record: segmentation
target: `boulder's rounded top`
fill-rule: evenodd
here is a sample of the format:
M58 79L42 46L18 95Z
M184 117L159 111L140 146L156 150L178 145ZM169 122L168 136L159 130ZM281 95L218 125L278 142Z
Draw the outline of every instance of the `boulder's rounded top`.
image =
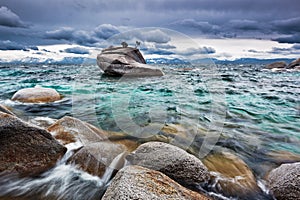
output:
M14 101L18 101L26 103L42 103L53 102L61 99L61 97L59 93L55 90L51 88L45 88L38 86L39 87L29 88L25 88L18 91L13 95L12 100Z

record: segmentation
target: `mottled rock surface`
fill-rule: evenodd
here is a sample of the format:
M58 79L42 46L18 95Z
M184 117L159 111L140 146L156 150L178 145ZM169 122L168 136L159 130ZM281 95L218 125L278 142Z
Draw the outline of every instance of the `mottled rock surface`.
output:
M163 72L159 69L149 65L147 65L142 55L138 49L129 47L112 47L114 48L109 48L102 50L101 54L97 55L97 64L106 74L114 76L124 76L122 75L131 76L164 76Z
M187 186L193 188L206 183L209 178L209 173L207 169L198 158L175 146L166 143L158 142L148 142L140 146L133 152L127 156L128 161L132 164L142 166L151 169L159 171L165 174L182 185Z
M0 113L0 172L9 173L17 173L21 175L35 175L45 171L54 166L59 159L63 156L67 149L61 145L52 137L50 133L45 130L35 126L27 123L14 116L1 112Z
M33 88L28 88L22 89L18 91L13 95L12 100L14 101L18 101L26 103L42 103L53 102L61 99L61 97L59 93L55 90L50 88L35 87Z
M267 179L268 186L271 192L277 200L293 200L300 199L300 162L296 162L298 163L288 164L283 164L279 167L271 171L268 176Z
M210 199L210 198L198 193L194 192L183 187L171 179L167 176L157 171L152 170L138 166L127 166L119 171L108 188L106 192L102 198L102 200L127 200L131 199L148 200L206 200Z

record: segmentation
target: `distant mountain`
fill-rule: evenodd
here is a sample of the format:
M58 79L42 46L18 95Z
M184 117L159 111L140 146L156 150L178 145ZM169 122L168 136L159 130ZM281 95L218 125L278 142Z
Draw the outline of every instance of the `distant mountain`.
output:
M146 59L146 63L149 64L189 64L189 62L176 58L172 59L162 58L153 58L151 59Z
M0 59L0 64L10 64L14 65L27 64L52 64L67 65L72 64L76 65L87 64L96 64L96 59L81 57L66 57L60 60L56 60L51 58L47 59L41 59L32 57L29 57L18 60L6 61Z
M268 64L273 62L282 61L289 63L293 61L294 59L281 58L271 59L266 59L246 58L242 58L231 61L232 60L220 60L213 58L209 58L199 59L188 61L177 58L167 59L169 58L153 58L151 59L146 59L146 63L151 64L191 64L189 63L198 64L209 64L213 63L218 64ZM0 64L11 64L15 65L26 64L50 64L69 65L74 64L72 65L91 64L96 64L96 58L74 57L66 57L60 60L57 60L52 58L46 59L42 59L31 57L27 57L22 59L9 61L1 60L0 58Z
M267 64L280 61L285 61L283 62L289 63L296 59L292 59L283 58L269 59L265 59L247 58L242 58L231 61L229 60L221 60L213 59L216 64Z

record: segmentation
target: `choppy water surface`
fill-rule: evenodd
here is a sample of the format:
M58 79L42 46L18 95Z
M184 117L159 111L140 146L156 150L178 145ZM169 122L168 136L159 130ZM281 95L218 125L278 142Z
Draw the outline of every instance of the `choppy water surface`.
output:
M209 142L217 147L227 148L233 151L247 163L254 172L258 179L262 178L273 161L266 155L273 150L284 151L300 154L300 100L300 72L274 72L262 70L262 65L249 65L241 66L235 65L219 66L215 69L200 65L161 65L166 75L162 77L126 78L113 78L104 76L97 66L67 66L51 65L47 66L28 65L24 66L0 66L0 103L12 108L17 115L25 119L41 116L59 119L67 114L89 122L105 130L122 131L140 137L148 137L141 130L151 127L152 124L177 123L190 127L194 132L188 142L183 145L187 148L191 147L199 150L205 139L204 135L213 131L217 139ZM23 88L32 87L37 85L53 88L65 97L60 101L48 104L26 104L13 102L9 100L16 91ZM91 188L99 187L92 180ZM159 129L153 128L153 133L159 133ZM99 192L95 189L95 195L99 197ZM55 176L56 171L51 174ZM61 166L62 170L67 170Z

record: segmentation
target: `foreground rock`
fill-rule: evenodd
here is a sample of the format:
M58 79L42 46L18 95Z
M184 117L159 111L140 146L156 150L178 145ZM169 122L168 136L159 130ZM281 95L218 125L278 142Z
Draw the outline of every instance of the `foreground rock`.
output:
M79 140L85 145L105 140L107 139L108 133L88 123L72 117L66 116L57 121L46 129L53 134L55 138L61 142L63 144L67 144L78 141Z
M148 142L140 146L133 152L127 156L128 161L132 164L142 166L151 169L159 171L165 174L174 180L183 185L192 188L197 188L197 186L205 184L209 178L209 173L207 169L198 158L175 146L168 144L160 142Z
M296 162L298 163L288 164L283 164L279 167L271 171L268 176L267 180L269 189L276 199L281 200L292 200L299 199L300 195L300 162Z
M112 47L114 48L109 48L102 50L101 54L97 55L97 64L106 74L114 76L121 76L125 75L130 76L164 76L163 72L159 69L146 64L146 63L142 55L138 49L129 47Z
M14 101L18 101L26 103L42 103L53 102L61 99L60 95L56 90L49 88L35 87L33 88L28 88L22 89L18 91L13 95L12 100Z
M102 200L123 200L132 199L155 200L165 200L169 199L176 200L206 200L211 199L205 196L187 189L183 187L165 175L157 171L152 170L148 169L138 166L129 166L120 170L115 177L102 198Z
M245 197L250 195L259 191L259 189L256 183L256 180L251 170L243 160L232 154L228 152L221 152L219 153L215 153L207 156L203 161L206 167L211 171L216 173L212 173L213 177L212 178L215 182L217 192L221 192L227 196L234 196Z
M117 170L121 169L124 165L125 161L125 154L127 150L125 146L120 144L116 144L106 141L102 141L104 142L99 142L91 144L82 148L73 155L68 161L68 163L76 164L80 168L90 174L102 177L107 169L108 168L112 168L112 170Z
M22 176L25 175L36 175L47 170L55 165L57 161L63 156L67 149L61 145L52 137L50 133L45 130L29 124L21 120L14 116L1 112L0 113L0 172L9 173L17 173Z

